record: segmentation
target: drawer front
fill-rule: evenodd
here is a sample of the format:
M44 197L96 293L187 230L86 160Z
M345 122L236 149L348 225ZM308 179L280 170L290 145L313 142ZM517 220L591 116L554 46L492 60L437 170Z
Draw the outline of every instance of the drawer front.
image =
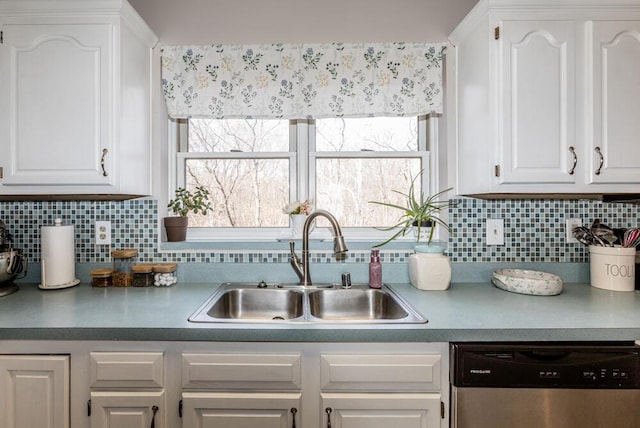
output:
M164 382L163 367L163 353L159 352L91 352L90 366L91 387L106 387L129 388L127 387L159 388L163 387Z
M296 353L292 354L193 354L183 354L182 362L182 380L183 388L234 389L282 389L297 390L301 388L301 355Z
M321 354L321 389L326 391L365 390L382 392L389 391L439 391L441 387L441 355L437 354L363 355L331 354Z

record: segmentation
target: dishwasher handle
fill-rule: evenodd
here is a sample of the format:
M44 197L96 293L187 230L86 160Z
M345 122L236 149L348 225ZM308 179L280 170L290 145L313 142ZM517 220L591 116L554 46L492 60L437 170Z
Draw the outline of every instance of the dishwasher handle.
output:
M569 352L560 350L532 350L530 351L520 351L519 354L530 360L540 363L549 362L557 362L570 356L573 353Z

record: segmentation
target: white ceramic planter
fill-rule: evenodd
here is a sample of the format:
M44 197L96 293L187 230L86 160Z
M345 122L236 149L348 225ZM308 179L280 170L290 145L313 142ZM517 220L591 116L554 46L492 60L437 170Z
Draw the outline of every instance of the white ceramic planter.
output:
M430 246L416 246L416 253L409 256L409 275L411 284L418 289L425 290L446 290L449 288L451 279L451 263L449 258L442 253L444 249L440 247ZM423 252L425 251L436 251L434 252Z

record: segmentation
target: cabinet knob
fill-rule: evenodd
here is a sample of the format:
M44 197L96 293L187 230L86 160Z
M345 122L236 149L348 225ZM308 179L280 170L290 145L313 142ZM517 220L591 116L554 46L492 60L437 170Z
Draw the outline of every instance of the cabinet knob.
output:
M596 146L595 149L594 149L599 156L599 165L597 169L594 171L595 175L600 175L602 167L603 167L604 159L604 157L600 148L601 147Z
M332 409L331 407L327 407L325 410L325 411L327 415L327 428L331 428L331 417Z
M573 175L575 171L576 166L578 161L577 154L576 154L574 146L570 146L569 149L570 152L573 156L573 162L572 167L568 170L569 175Z
M108 152L108 150L107 148L103 148L102 152L101 161L102 174L105 178L109 174L107 174L105 166L105 158Z
M152 408L152 417L151 424L150 428L155 428L155 421L156 413L158 412L159 408L158 406L154 405Z

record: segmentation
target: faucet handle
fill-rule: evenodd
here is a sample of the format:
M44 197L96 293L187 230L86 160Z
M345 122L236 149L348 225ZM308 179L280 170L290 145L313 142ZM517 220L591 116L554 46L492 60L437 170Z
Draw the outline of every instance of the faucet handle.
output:
M346 272L344 273L342 273L342 288L346 289L350 289L352 286L351 278L350 273Z

